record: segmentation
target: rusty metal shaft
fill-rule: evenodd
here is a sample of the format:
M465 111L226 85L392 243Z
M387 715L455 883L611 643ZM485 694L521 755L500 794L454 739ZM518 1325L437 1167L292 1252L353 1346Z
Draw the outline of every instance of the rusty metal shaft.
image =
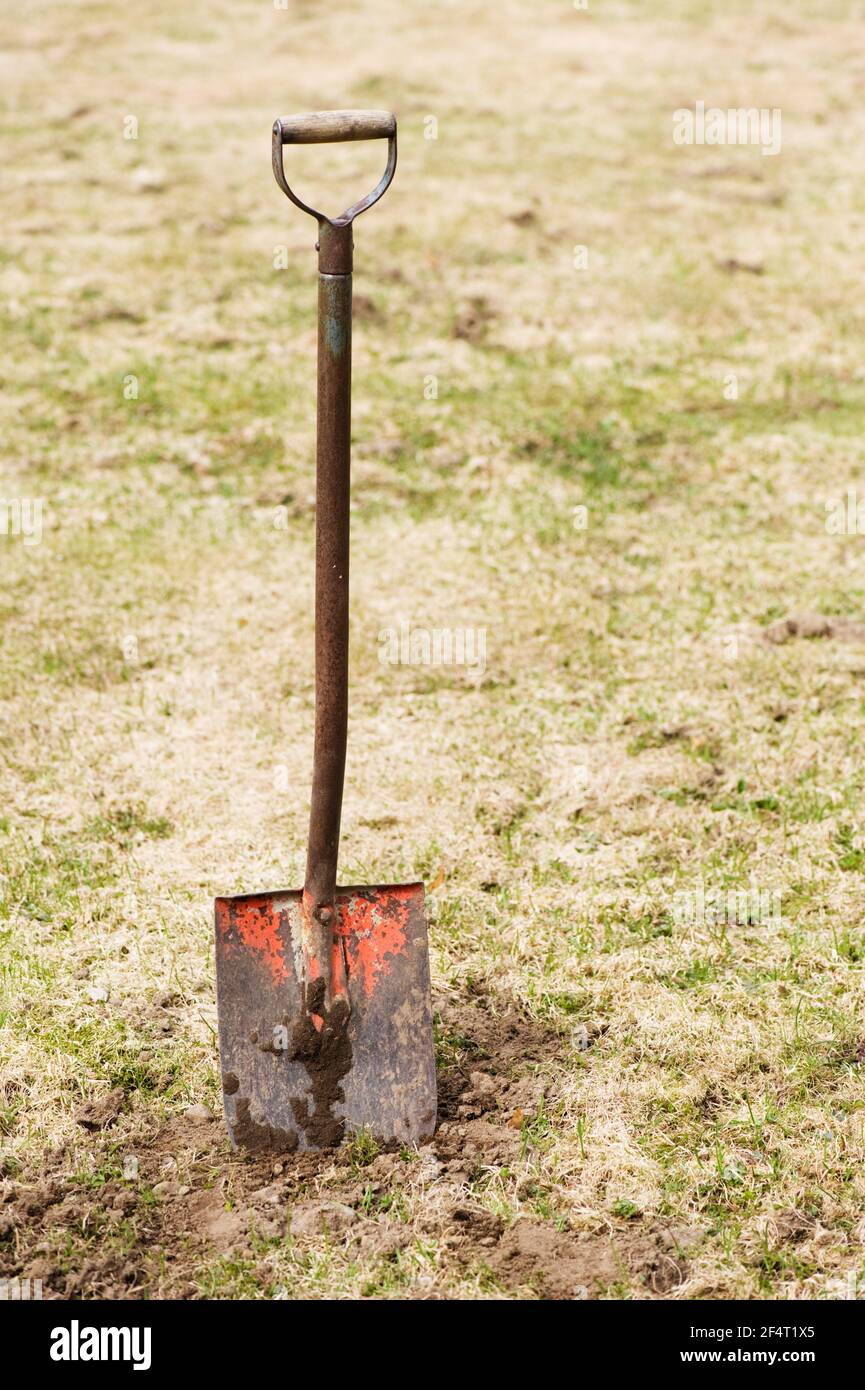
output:
M302 113L274 121L272 132L272 164L276 181L289 200L318 221L319 240L317 461L316 470L315 712L313 775L306 877L302 898L304 972L308 1010L318 1030L324 1029L326 1021L344 1023L348 1008L344 945L337 931L336 881L347 736L348 671L351 359L353 220L379 200L392 181L397 161L396 119L389 111L349 111ZM303 202L287 183L284 166L284 145L378 138L388 139L387 167L375 188L337 218L330 218Z
M351 374L352 281L351 264L351 225L337 228L330 224L319 233L317 458L316 469L315 695L314 766L305 888L312 914L316 917L334 905L347 735L348 693ZM321 268L338 263L349 267L338 274Z

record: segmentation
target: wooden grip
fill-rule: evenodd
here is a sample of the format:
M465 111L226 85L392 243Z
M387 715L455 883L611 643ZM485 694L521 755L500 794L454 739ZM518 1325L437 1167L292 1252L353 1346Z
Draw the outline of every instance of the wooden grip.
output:
M346 110L336 111L303 113L282 118L275 123L274 130L279 128L282 144L298 144L323 143L393 137L396 132L396 117L388 111Z

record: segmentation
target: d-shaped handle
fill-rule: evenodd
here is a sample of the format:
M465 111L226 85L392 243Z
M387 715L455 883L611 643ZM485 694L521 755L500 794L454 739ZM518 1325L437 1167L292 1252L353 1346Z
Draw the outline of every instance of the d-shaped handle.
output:
M357 216L379 200L392 181L397 163L397 131L395 115L385 111L340 110L329 112L305 113L276 119L273 126L272 159L274 174L279 187L294 204L317 220L320 228L326 225L334 227L349 226ZM375 138L388 138L388 156L384 174L372 191L336 218L330 218L303 202L291 189L285 175L283 149L286 144L330 143Z

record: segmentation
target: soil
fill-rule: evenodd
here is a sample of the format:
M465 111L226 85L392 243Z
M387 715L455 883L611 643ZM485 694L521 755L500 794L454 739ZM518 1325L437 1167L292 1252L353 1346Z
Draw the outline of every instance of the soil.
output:
M123 1146L138 1159L135 1179L111 1178L99 1185L73 1172L65 1150L46 1154L40 1178L0 1183L0 1276L42 1280L43 1298L202 1297L201 1273L223 1255L253 1256L258 1239L289 1236L297 1243L346 1244L359 1259L388 1260L423 1233L442 1244L442 1268L453 1278L481 1270L493 1280L492 1292L559 1300L597 1297L624 1279L638 1279L647 1298L671 1295L687 1278L687 1250L699 1233L649 1229L633 1219L614 1232L559 1229L567 1223L521 1218L509 1227L482 1204L468 1185L483 1173L520 1162L522 1116L534 1112L549 1087L550 1068L567 1044L553 1031L481 996L439 1006L444 1036L454 1048L439 1070L439 1127L432 1141L417 1154L382 1152L360 1160L348 1150L242 1157L231 1152L222 1120L197 1106L153 1132L133 1132L134 1118L116 1095L104 1111L92 1108L85 1113L115 1127L107 1134L91 1129L95 1165L124 1122L131 1126ZM435 1207L412 1223L381 1216L371 1219L365 1199L410 1186L421 1175ZM417 1287L409 1297L441 1298L435 1288ZM268 1296L267 1271L263 1269L259 1289ZM70 1258L70 1233L80 1254Z
M648 1291L657 1296L670 1293L684 1282L688 1272L683 1250L694 1240L691 1232L677 1233L665 1230L621 1235L573 1235L525 1220L519 1220L501 1239L489 1256L489 1266L507 1288L526 1286L549 1299L587 1299L597 1295L598 1288L609 1288L637 1277L643 1281Z
M308 988L306 1011L293 1030L291 1056L304 1064L311 1083L312 1113L307 1099L291 1101L295 1120L309 1142L319 1148L330 1148L340 1145L344 1136L345 1122L333 1114L333 1105L345 1099L341 1082L351 1069L352 1051L347 1029L347 1014L340 1000L330 1011L324 1006L325 981L321 978ZM316 1030L312 1017L321 1019L320 1031Z
M107 1095L98 1099L85 1102L76 1110L74 1116L76 1123L86 1130L95 1131L106 1129L116 1123L123 1109L126 1097L122 1088L115 1088Z
M855 644L865 642L865 624L843 616L830 617L816 613L803 613L778 619L763 630L763 638L772 644L781 645L797 638L811 640L818 638L831 638Z

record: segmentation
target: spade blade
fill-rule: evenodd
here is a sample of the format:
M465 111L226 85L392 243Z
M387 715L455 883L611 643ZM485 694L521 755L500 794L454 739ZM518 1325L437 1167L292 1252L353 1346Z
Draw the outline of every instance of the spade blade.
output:
M285 891L220 898L215 901L217 990L221 1068L226 1118L233 1146L262 1152L333 1147L362 1130L381 1142L419 1143L433 1135L436 1103L427 928L423 884L370 887L349 887L337 889L338 935L344 946L350 1008L348 1023L332 1024L324 1010L314 1029L303 1000L300 891Z

